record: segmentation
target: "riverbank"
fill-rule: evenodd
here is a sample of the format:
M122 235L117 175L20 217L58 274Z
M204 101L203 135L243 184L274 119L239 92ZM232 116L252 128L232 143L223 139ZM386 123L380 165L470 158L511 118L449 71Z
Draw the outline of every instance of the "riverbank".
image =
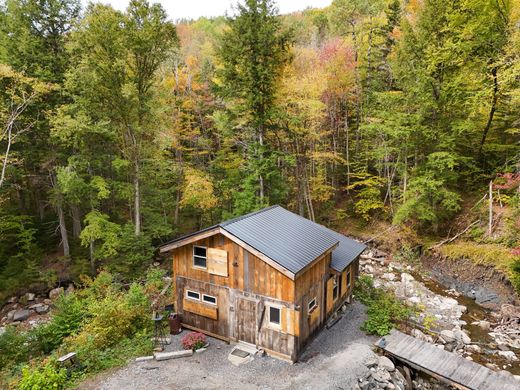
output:
M511 374L520 375L520 349L516 336L506 340L503 333L494 331L500 327L500 320L503 315L497 307L493 309L479 305L472 299L457 291L456 286L446 286L439 284L428 270L428 263L407 264L396 261L383 252L373 249L363 256L360 262L361 272L374 278L374 285L390 290L401 300L419 309L418 313L404 326L407 333L428 342L435 344L440 348L459 354L469 360L473 360L497 371L504 371Z

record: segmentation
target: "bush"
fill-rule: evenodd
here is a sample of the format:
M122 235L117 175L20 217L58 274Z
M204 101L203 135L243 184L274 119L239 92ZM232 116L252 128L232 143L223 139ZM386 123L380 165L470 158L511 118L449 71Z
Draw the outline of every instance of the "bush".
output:
M74 293L66 295L61 295L55 303L55 308L51 321L34 329L32 334L39 350L46 354L50 353L60 345L65 337L69 336L74 333L80 328L86 314L82 303Z
M362 274L355 288L355 296L363 303L367 306L367 312L368 318L362 326L362 330L370 334L375 334L381 336L387 335L399 322L407 318L413 313L413 309L406 306L401 302L392 294L382 289L378 289L374 287L372 278Z
M18 385L18 390L46 390L55 389L64 389L67 377L66 369L57 369L52 362L49 362L42 367L33 367L35 368L25 367L22 370L22 377Z
M30 351L30 347L28 337L26 333L19 332L14 326L8 326L5 331L0 337L0 368L4 368L13 366L22 362L27 361Z
M182 344L184 349L189 350L196 350L202 348L206 345L207 341L206 342L206 337L203 333L197 332L190 332L182 338Z

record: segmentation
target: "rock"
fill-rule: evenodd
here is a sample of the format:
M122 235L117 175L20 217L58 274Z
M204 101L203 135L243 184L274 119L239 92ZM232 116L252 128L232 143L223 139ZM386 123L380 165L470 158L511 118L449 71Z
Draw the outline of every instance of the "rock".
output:
M52 304L52 300L48 298L46 298L43 300L43 304L47 305L51 305Z
M391 378L391 377L390 373L384 370L378 370L374 372L372 372L372 378L376 381L382 383L388 382Z
M478 322L478 326L484 330L489 330L491 326L490 322L485 320L483 320Z
M470 338L466 333L461 330L455 329L457 330L453 331L455 338L458 341L465 345L472 343Z
M414 281L415 280L413 276L407 273L402 273L401 276L401 282L404 283L410 283Z
M30 315L30 311L26 309L22 310L18 310L14 313L13 317L13 321L22 321L26 320L29 316Z
M7 302L10 303L17 303L18 301L18 297L14 296L13 296L9 298Z
M154 353L154 356L155 360L160 361L178 358L186 357L194 355L192 350L179 350L181 351L167 352L158 352Z
M15 308L14 310L10 310L7 314L7 319L8 321L12 321L17 310Z
M29 301L33 301L35 298L35 294L33 293L26 293L25 296L26 300Z
M510 361L516 361L519 359L513 351L498 351L498 355Z
M509 348L507 344L503 343L498 343L497 346L498 349L502 351L509 351Z
M395 370L395 366L393 362L387 357L385 356L380 356L379 359L379 366L390 372L396 371Z
M368 265L366 265L365 268L365 272L371 274L375 273L374 272L374 268L372 266Z
M395 274L391 273L384 273L382 276L382 278L389 281L393 281L395 278Z
M440 334L440 336L445 342L446 343L452 343L452 342L456 341L456 339L453 331L447 330L442 330Z
M445 345L436 345L437 348L444 350L445 349Z
M428 339L427 335L423 333L423 332L418 329L412 329L411 334L414 337L420 340L425 341L426 341L427 343Z
M198 348L200 349L196 349L195 352L196 353L202 353L206 351L208 349L206 348Z
M469 344L471 345L466 345L465 348L466 352L475 353L479 354L480 353L482 352L480 347L478 345L474 344Z
M42 305L38 307L34 310L39 314L45 314L49 312L49 306L47 305Z
M408 301L413 304L418 304L422 301L421 300L418 296L413 296L409 298L408 297Z
M74 284L70 283L67 288L65 292L65 294L69 294L74 292L75 290Z
M64 291L63 287L53 288L49 293L49 298L54 301L56 299L62 294L64 293Z
M379 363L379 359L375 356L371 356L364 363L366 367L370 368L377 367L377 366Z
M140 357L137 357L135 360L135 362L140 362L152 360L154 359L154 356L144 356Z

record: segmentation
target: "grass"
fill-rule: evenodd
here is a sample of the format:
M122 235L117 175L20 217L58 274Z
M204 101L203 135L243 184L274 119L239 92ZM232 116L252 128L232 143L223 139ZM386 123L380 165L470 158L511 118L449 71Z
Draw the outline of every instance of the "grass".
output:
M511 277L513 273L512 267L514 263L520 259L520 256L512 255L511 249L499 244L481 244L467 241L453 244L447 244L439 248L441 253L448 258L454 260L463 259L467 259L476 264L491 266L504 273L506 276Z

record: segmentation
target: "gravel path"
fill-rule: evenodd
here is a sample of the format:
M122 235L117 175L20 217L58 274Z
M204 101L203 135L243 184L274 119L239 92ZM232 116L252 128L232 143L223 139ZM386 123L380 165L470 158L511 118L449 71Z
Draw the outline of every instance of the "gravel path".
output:
M144 389L149 390L176 389L317 389L353 389L358 378L368 370L363 363L373 356L372 346L376 338L367 336L359 329L365 318L365 307L358 302L348 306L348 311L336 325L330 329L324 329L307 348L300 361L294 365L268 357L256 357L252 362L236 367L226 359L233 346L215 339L210 339L210 348L206 351L188 358L163 361L159 362L153 361L137 363L133 362L116 371L101 374L79 386L80 390ZM175 348L183 334L174 337L171 349Z

